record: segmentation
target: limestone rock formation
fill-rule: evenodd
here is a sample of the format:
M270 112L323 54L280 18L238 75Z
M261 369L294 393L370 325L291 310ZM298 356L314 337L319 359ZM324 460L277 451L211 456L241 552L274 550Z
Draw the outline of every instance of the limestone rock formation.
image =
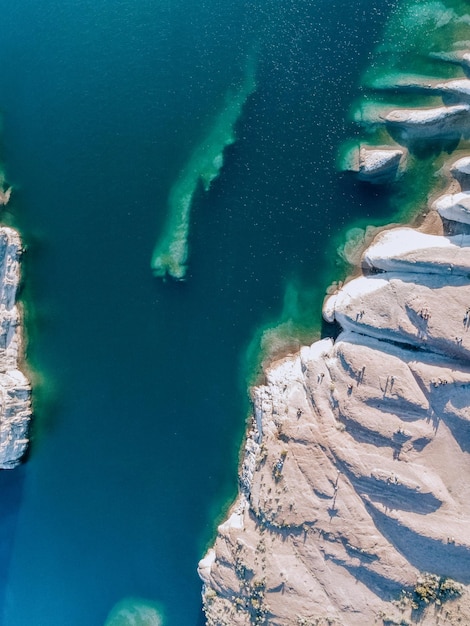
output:
M452 175L459 183L461 187L465 191L469 189L470 181L470 157L463 157L452 164L450 171Z
M460 65L466 70L470 69L470 53L465 49L461 50L457 50L445 53L443 52L438 52L432 53L432 56L437 59L446 61L446 62L455 64Z
M14 468L25 453L28 443L28 429L31 416L31 388L26 376L18 369L23 356L23 339L21 318L16 301L17 291L20 280L20 259L22 251L21 241L17 231L3 226L0 230L0 469Z
M436 107L421 109L400 109L394 110L388 113L385 118L386 124L392 131L398 129L402 134L402 139L426 139L430 137L458 135L468 128L470 121L470 107L466 104L456 104L456 105L445 107Z
M450 220L454 220L468 224L470 224L470 192L467 191L454 194L446 194L437 199L434 205L434 207L442 217Z
M11 196L12 190L13 189L9 188L3 189L1 185L0 188L0 205L4 205L8 204L9 201Z
M208 625L267 624L274 625L407 623L419 614L422 625L440 624L467 623L470 619L470 545L467 528L470 515L470 338L470 254L470 236L445 238L400 228L381 234L363 257L368 274L347 283L325 302L325 317L338 321L345 330L336 341L322 340L271 366L266 385L254 389L255 420L247 444L241 479L242 491L228 521L220 527L215 546L200 566ZM427 604L419 594L420 580L445 589L436 592L439 605Z
M433 274L435 273L448 275L467 277L470 273L470 237L464 234L455 236L442 236L430 235L411 228L399 228L383 231L378 235L373 243L365 252L362 258L362 265L365 271L371 272L375 270Z
M274 626L337 624L352 626L367 624L461 624L470 622L470 543L467 529L470 514L470 232L465 211L455 211L448 218L459 223L459 234L435 235L404 226L380 232L361 257L362 275L349 281L324 301L324 318L339 323L343 331L336 340L324 339L270 366L266 384L253 389L254 418L240 474L240 494L227 521L219 527L215 544L198 566L204 584L204 603L208 626L267 624ZM439 210L450 194L445 194L433 204ZM467 163L451 168L457 178Z
M394 31L405 43L387 79L368 82L377 93L365 98L353 114L354 121L368 133L368 143L381 146L367 153L356 149L353 171L370 175L387 167L388 151L407 156L408 195L423 181L423 172L428 173L430 195L438 173L454 176L439 198L430 197L427 208L418 192L419 212L427 216L421 229L399 227L381 231L363 253L360 262L361 275L349 280L325 300L324 318L343 329L337 338L325 338L269 366L264 384L252 389L253 417L239 474L239 494L213 545L199 565L207 626L367 626L376 624L392 626L470 624L470 329L470 149L469 42L458 41L449 52L440 53L433 43L427 57L440 66L435 76L420 77L414 67L400 78L401 66L418 39L407 45L404 33L412 32L422 40L435 30L440 45L469 26L464 3L421 2L407 4ZM460 158L446 165L447 154L458 148ZM411 108L410 97L419 96L422 106ZM403 91L403 108L397 104Z
M383 148L361 146L351 150L345 159L344 169L357 173L358 179L364 181L372 183L381 183L390 182L396 179L400 173L401 166L406 159L406 155L404 149L391 149L387 147Z

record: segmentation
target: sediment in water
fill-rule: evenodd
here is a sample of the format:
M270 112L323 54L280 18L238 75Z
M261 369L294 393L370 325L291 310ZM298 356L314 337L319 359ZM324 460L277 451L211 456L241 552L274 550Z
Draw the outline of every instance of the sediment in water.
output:
M159 606L152 602L138 598L126 598L122 600L113 608L106 621L105 626L163 626L164 623L161 611Z
M188 256L188 245L191 211L194 196L200 183L206 192L217 177L223 165L225 149L236 141L236 125L246 102L256 88L256 60L253 56L248 61L242 82L238 87L229 89L224 97L224 106L215 117L206 134L195 149L169 192L166 222L161 236L157 242L152 255L151 266L154 275L160 277L169 276L177 280L183 280L186 276Z

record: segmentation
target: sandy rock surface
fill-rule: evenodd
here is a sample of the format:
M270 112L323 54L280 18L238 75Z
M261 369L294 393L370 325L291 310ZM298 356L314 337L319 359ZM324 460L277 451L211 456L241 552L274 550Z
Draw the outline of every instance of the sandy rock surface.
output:
M208 624L336 624L359 625L419 619L422 625L470 623L470 604L466 588L470 581L470 480L470 291L468 238L448 238L418 233L409 229L396 229L381 234L365 254L369 268L386 270L350 281L325 302L325 317L338 321L345 330L335 342L325 339L270 367L266 385L254 389L255 416L242 470L242 492L227 522L220 527L215 545L200 566ZM442 604L421 602L415 591L420 580L448 586L441 593ZM462 273L447 271L452 260ZM431 271L416 272L417 263Z

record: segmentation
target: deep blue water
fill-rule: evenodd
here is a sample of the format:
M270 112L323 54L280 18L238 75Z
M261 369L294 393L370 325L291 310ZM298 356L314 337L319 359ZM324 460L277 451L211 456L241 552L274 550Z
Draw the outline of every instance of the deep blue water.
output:
M28 245L24 297L28 305L29 359L36 371L34 440L28 462L18 470L0 473L0 612L2 626L103 626L112 607L125 596L136 596L163 604L168 626L196 626L200 619L200 586L195 567L214 531L214 522L236 490L236 467L248 406L244 379L246 349L258 329L280 318L286 285L293 280L315 296L302 309L302 322L319 329L322 291L335 272L331 246L341 229L358 217L386 215L386 203L372 201L379 196L342 178L333 169L337 148L351 131L344 122L349 105L358 94L356 86L393 3L386 0L208 0L22 0L16 3L1 0L0 64L2 68L3 160L17 190L7 217L20 226ZM160 282L150 271L151 252L164 222L168 191L221 105L227 88L240 82L247 56L258 50L257 89L246 104L236 129L238 141L226 149L224 167L209 191L196 193L192 215L188 280L184 283Z

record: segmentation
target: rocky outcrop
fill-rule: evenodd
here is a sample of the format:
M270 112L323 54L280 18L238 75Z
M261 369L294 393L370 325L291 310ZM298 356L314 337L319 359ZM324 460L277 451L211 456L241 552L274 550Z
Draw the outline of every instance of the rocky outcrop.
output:
M18 287L20 280L20 259L22 252L21 240L17 232L11 228L1 227L0 232L0 469L8 469L16 466L25 452L28 444L28 429L31 416L31 388L26 376L19 370L19 364L23 358L23 337L21 319L16 300Z
M343 169L356 173L359 180L376 184L384 183L394 181L400 174L406 160L406 152L402 149L395 149L366 146L361 146L350 150L344 161Z
M470 338L470 235L448 238L400 228L382 233L364 255L366 274L347 283L325 302L325 318L338 321L344 330L335 342L326 338L273 365L267 373L267 384L255 389L253 397L256 415L248 440L243 472L243 491L227 522L220 527L214 547L200 565L207 621L209 625L266 624L271 625L409 623L418 617L422 625L447 624L469 622L470 546L467 523L470 516ZM419 594L420 583L448 587L429 604Z
M463 157L452 164L450 171L453 177L458 181L460 185L462 190L468 190L470 185L470 157Z
M4 205L8 204L9 201L11 196L12 190L11 188L4 189L0 187L0 205Z
M320 341L269 367L266 384L253 389L254 417L240 474L240 495L227 521L219 527L215 544L198 566L204 584L204 605L209 626L268 624L274 626L337 624L457 624L470 622L470 544L467 531L470 510L470 227L464 202L466 191L442 194L430 208L445 217L441 235L403 227L381 231L361 256L362 273L326 299L323 312L326 321L338 323L344 331L337 338ZM449 189L466 183L467 156L447 168L455 177Z
M470 541L467 528L470 517L470 217L469 186L470 82L463 76L444 81L442 67L437 77L399 76L395 73L373 88L382 92L378 100L365 99L352 117L381 148L356 149L353 171L373 183L374 173L387 172L389 157L401 163L407 155L408 193L423 180L424 170L432 181L437 171L454 176L445 192L418 208L427 217L419 228L400 227L381 231L360 257L360 275L348 281L324 301L324 318L342 328L338 338L325 338L269 366L264 384L252 389L253 418L240 471L240 493L225 522L219 526L215 542L199 565L207 626L244 626L259 624L274 626L453 625L470 623ZM441 29L457 34L467 18L438 2L412 4L396 31L402 38L408 27L417 35ZM463 73L468 70L468 50L459 45L454 52L429 55ZM395 104L401 92L431 99L429 106L400 108ZM461 158L448 165L442 155L458 147ZM394 107L382 97L385 89L394 89ZM390 136L388 147L382 143L387 132ZM418 28L410 18L424 21ZM380 182L396 180L394 173Z
M463 69L467 71L470 70L470 53L465 49L461 49L463 50L459 50L443 53L445 52L435 52L430 54L434 58L454 64L461 65Z
M438 199L434 204L434 208L438 211L441 216L449 220L453 220L470 224L470 192L461 192L454 194L446 194Z
M402 141L406 141L441 137L458 136L468 129L470 121L470 106L466 104L457 104L452 106L436 107L420 109L400 109L389 112L385 117L385 121L391 133L399 132Z

